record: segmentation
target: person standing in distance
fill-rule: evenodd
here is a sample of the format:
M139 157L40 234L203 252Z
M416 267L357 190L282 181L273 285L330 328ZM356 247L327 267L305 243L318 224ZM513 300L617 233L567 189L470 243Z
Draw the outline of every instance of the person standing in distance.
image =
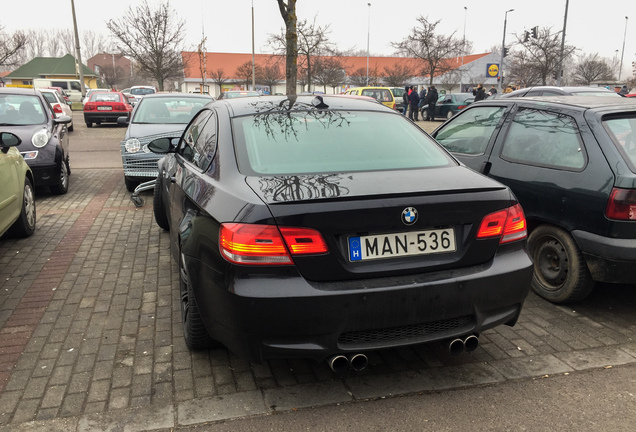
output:
M409 93L409 86L405 86L403 96L403 115L405 115L406 117L407 110L409 106L408 91Z
M428 106L427 114L426 119L429 121L434 121L435 115L435 107L438 97L438 93L434 85L431 85L430 89L427 94L426 98L426 102Z
M408 97L409 99L409 119L415 121L419 121L418 108L420 99L416 88L412 85L412 90Z
M485 91L482 84L478 84L477 88L473 90L473 94L475 97L473 102L477 102L481 100L484 100L486 97Z

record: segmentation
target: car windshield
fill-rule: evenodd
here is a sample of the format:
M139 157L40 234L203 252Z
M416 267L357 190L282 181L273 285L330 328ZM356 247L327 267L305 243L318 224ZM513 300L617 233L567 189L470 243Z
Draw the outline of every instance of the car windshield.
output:
M161 124L187 124L192 118L208 101L202 98L186 97L163 98L143 98L135 112L132 123Z
M403 116L392 113L325 110L311 110L304 112L271 112L233 119L240 172L270 175L300 175L304 174L406 169L454 166L455 162L435 142L406 120Z
M95 93L90 96L90 102L121 102L121 98L119 94L115 93Z
M152 94L156 92L152 89L148 88L137 88L133 89L129 92L133 95L143 95Z
M44 123L47 119L41 102L38 97L30 95L18 95L4 94L0 96L0 124L15 125L31 125Z
M636 118L632 117L625 117L623 118L612 118L604 120L603 123L619 151L621 153L628 164L632 172L636 173Z

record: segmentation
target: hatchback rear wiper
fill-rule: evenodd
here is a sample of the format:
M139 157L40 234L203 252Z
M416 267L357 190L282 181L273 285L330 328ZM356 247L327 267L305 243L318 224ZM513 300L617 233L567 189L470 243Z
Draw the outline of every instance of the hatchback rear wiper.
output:
M16 124L6 123L0 123L0 126L20 126Z

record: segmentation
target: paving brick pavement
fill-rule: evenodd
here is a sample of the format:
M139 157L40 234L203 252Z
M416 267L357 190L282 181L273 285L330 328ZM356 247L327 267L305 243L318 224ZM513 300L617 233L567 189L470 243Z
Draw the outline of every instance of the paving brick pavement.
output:
M500 327L483 333L476 352L451 357L441 343L369 353L370 367L359 373L335 374L324 364L300 360L275 360L262 365L251 364L223 349L191 353L184 344L181 329L176 269L169 252L169 236L154 224L150 193L143 194L148 204L135 209L124 186L122 169L75 169L72 174L69 192L63 196L49 195L47 191L36 190L38 227L35 235L27 239L0 239L0 432L36 430L94 431L117 430L160 430L305 407L352 402L372 398L493 383L636 362L636 291L631 287L601 287L586 301L573 307L554 306L531 294L516 327Z

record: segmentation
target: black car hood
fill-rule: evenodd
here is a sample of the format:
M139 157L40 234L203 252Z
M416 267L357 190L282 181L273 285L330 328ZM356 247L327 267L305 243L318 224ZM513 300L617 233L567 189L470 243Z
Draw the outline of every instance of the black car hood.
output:
M441 193L504 189L502 184L466 168L458 166L453 168L448 167L417 170L407 170L388 172L368 172L279 176L247 177L246 182L255 193L267 204L319 200L348 199L361 197L418 194L437 194Z

